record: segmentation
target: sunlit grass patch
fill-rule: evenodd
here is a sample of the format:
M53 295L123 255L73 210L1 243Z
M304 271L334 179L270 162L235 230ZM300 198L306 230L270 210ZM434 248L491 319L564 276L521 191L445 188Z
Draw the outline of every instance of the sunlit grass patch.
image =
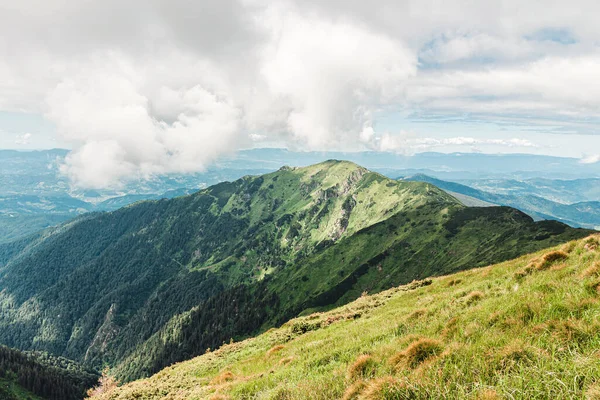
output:
M486 389L483 389L478 392L476 396L476 400L500 400L502 397L493 389L488 389L490 388Z

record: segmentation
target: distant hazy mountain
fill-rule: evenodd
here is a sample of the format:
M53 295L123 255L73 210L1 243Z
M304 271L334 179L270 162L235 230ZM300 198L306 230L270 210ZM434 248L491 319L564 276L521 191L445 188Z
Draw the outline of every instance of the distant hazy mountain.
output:
M560 203L567 204L600 200L600 178L586 178L569 180L559 179L537 178L531 178L522 180L510 179L458 179L456 181L480 190L498 194L521 195L532 195L540 197Z
M419 174L405 179L412 181L428 182L454 195L466 205L472 206L493 205L501 205L514 207L530 215L538 220L545 219L559 220L572 226L594 229L600 229L600 201L590 201L571 204L562 204L529 193L540 188L526 182L514 181L504 181L505 194L492 193L477 189L457 183L445 181L424 175ZM546 186L551 187L557 181L549 180L543 180ZM570 188L579 188L584 180L580 180ZM586 193L595 193L597 187L593 185ZM563 181L559 181L558 187L570 187ZM482 201L488 204L478 204L472 200ZM480 181L472 181L484 186ZM509 189L507 182L511 185ZM534 188L529 190L526 188Z
M66 178L59 173L58 168L68 150L24 151L0 150L0 242L6 242L91 211L110 211L137 201L186 194L219 182L234 180L246 175L256 175L277 170L284 165L306 166L328 159L344 159L352 161L390 177L415 175L421 173L444 180L459 181L488 192L511 195L531 195L561 203L600 201L600 163L583 165L577 159L527 155L492 155L472 153L422 153L411 156L377 152L295 152L282 149L270 148L239 151L235 156L221 158L202 173L158 176L148 180L131 182L119 190L84 190L70 187ZM592 226L576 222L582 220L576 215L586 208L594 210L595 204L583 204L577 209L569 211L565 221L574 221L583 226ZM472 205L487 205L463 198ZM560 180L556 178L578 178L574 180Z
M169 190L184 188L200 188L226 180L235 180L245 175L265 173L276 170L285 165L305 166L331 159L342 159L351 161L385 174L392 174L399 170L405 170L405 175L436 170L435 176L443 179L448 177L437 174L452 174L463 179L481 179L485 178L506 179L518 176L520 180L528 178L570 179L600 178L600 163L582 164L578 159L519 154L496 155L473 153L421 153L409 156L392 153L371 152L295 152L282 149L271 148L239 151L235 156L221 158L202 173L180 175L174 174L155 177L149 180L129 183L125 189L119 191L113 190L84 191L70 188L65 177L58 174L58 168L68 151L59 149L39 151L28 151L0 150L0 196L13 195L45 195L68 194L79 199L97 202L108 198L132 194L164 193ZM543 189L543 179L529 182ZM578 182L564 183L575 187ZM586 185L581 182L580 188Z
M241 151L231 158L221 160L215 165L233 168L278 168L283 165L309 165L328 159L342 159L354 162L376 171L387 174L399 170L427 170L448 173L461 174L464 178L497 177L517 176L524 177L540 177L573 179L588 177L600 178L600 163L590 164L582 164L579 159L525 154L507 154L455 153L450 154L430 152L420 153L410 156L386 152L295 152L284 149L271 148L273 149L256 149Z

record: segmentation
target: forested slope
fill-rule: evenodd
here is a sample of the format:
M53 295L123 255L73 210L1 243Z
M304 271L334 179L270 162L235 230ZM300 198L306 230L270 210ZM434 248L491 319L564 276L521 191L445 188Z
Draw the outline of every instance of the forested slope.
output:
M24 353L14 349L0 346L0 399L5 400L45 399L52 400L77 400L83 398L88 388L97 385L99 375L91 370L85 369L71 361L60 357L55 357L45 353Z

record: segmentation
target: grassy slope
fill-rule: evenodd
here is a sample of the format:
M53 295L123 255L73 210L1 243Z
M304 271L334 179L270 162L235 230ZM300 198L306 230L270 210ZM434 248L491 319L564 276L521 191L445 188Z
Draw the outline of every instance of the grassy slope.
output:
M600 234L499 264L398 287L370 296L365 296L341 308L292 320L255 338L223 346L218 350L167 368L148 379L133 382L96 398L96 400L139 399L306 399L357 398L361 399L494 398L535 399L600 398L600 360L598 350L600 346ZM356 388L357 395L351 396L350 387Z

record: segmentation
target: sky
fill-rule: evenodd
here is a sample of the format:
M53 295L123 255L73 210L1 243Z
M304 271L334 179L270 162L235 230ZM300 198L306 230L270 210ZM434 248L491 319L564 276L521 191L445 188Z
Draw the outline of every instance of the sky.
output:
M76 0L0 0L0 148L36 149L60 147L72 149L60 170L77 186L102 188L127 180L159 174L198 172L221 156L250 147L285 147L295 150L373 150L412 154L425 151L545 154L580 158L582 163L600 162L600 26L597 22L600 6L596 1L513 0L479 1L327 0Z

